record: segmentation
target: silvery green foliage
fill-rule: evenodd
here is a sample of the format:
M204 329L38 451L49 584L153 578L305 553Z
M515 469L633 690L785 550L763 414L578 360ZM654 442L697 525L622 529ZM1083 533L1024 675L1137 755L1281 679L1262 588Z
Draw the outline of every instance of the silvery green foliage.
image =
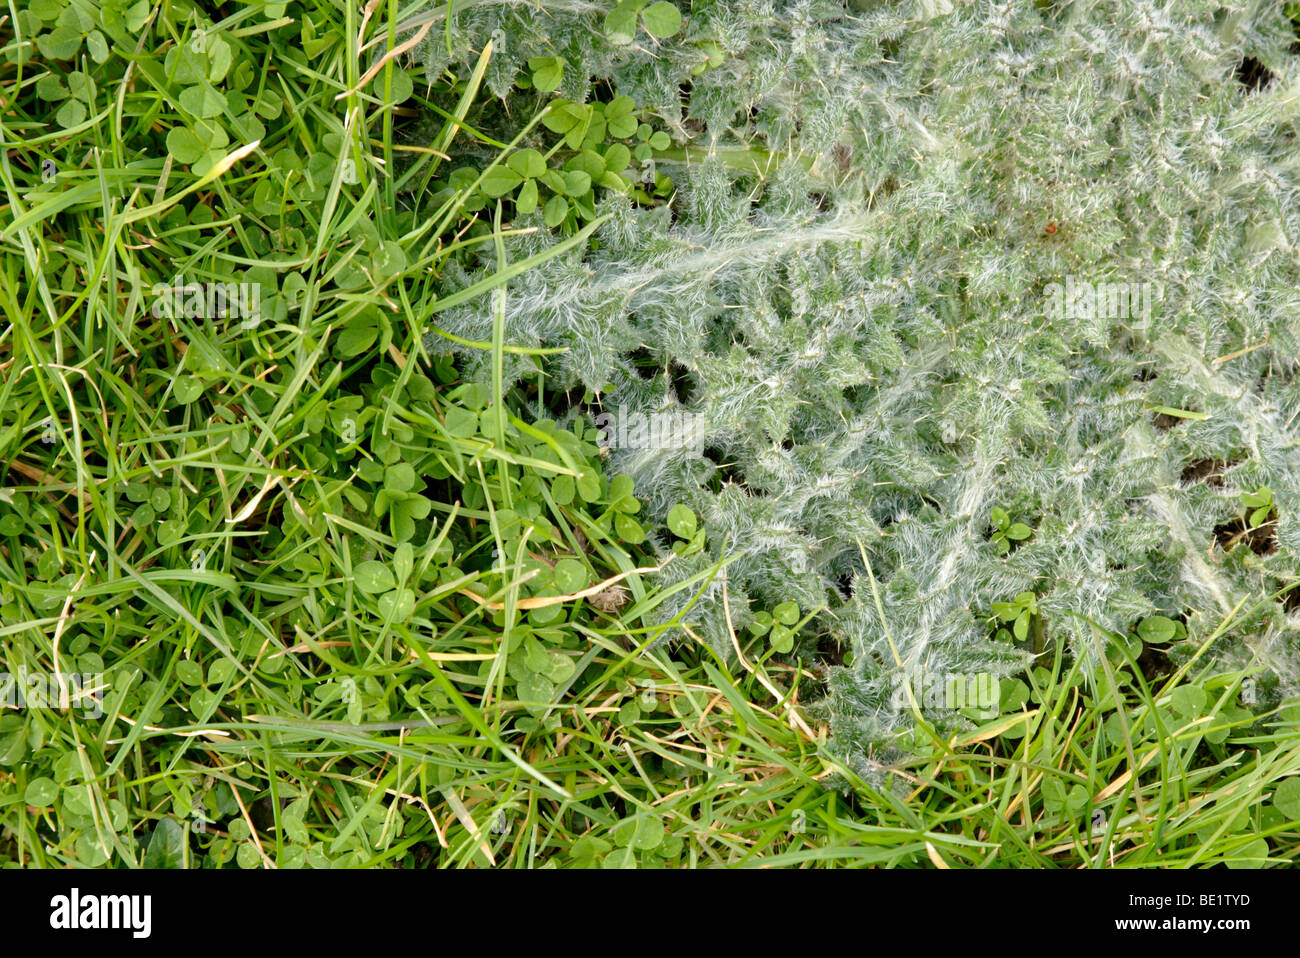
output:
M1277 591L1300 572L1300 245L1300 63L1276 3L1122 0L1093 3L974 2L895 4L720 0L694 3L681 39L653 50L605 49L581 14L541 16L521 5L482 8L485 24L533 22L532 45L543 32L592 72L635 90L697 153L670 171L682 187L670 209L638 210L615 198L595 249L554 259L509 290L511 341L568 348L547 366L548 390L582 383L605 404L651 412L680 401L707 421L707 456L684 449L612 449L611 468L630 473L657 517L679 500L703 514L713 542L738 555L725 569L731 608L739 626L753 609L789 599L823 611L816 624L853 650L852 666L834 671L826 704L839 750L868 774L867 752L909 721L887 704L897 671L890 639L911 669L1007 674L1024 667L1026 654L989 638L990 603L1030 589L1052 633L1092 657L1099 641L1084 620L1121 631L1151 612L1187 614L1193 635L1205 636L1236 607ZM1296 691L1299 617L1267 603L1218 644L1228 665L1261 664L1273 693ZM1078 283L1148 283L1161 290L1149 316L1053 316L1051 284ZM1273 489L1280 518L1272 554L1216 546L1214 528L1241 513L1240 494L1265 484ZM993 505L1034 527L1033 538L1002 557L987 539ZM728 61L694 78L682 123L677 96L704 36L721 44ZM720 650L728 646L717 585L689 615ZM476 340L491 338L485 309L440 314L439 325ZM1234 75L1246 55L1276 74L1269 86L1253 91ZM1221 484L1182 478L1195 462L1224 460ZM542 230L511 247L516 259L556 241ZM660 364L648 381L631 361L642 347ZM762 179L747 172L763 148L774 156ZM1154 405L1205 414L1205 418L1158 418ZM881 623L866 564L879 584Z

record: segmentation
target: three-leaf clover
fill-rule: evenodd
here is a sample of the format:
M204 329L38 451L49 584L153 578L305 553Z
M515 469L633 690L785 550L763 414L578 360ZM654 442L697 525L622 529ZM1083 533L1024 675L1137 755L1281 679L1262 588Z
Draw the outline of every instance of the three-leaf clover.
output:
M606 136L623 139L636 136L640 127L632 98L621 94L608 103L579 104L561 98L553 101L542 125L562 137L562 145L577 153L567 158L560 169L548 168L545 156L533 148L518 149L502 164L487 171L479 185L480 194L494 200L513 194L517 212L526 216L542 206L544 223L550 228L595 217L595 187L626 193L631 189L631 177L627 172L633 160L633 150L621 143L606 144ZM452 188L462 188L475 179L472 169L458 170L451 178ZM541 187L545 187L551 195L542 203ZM472 204L466 203L466 210L472 212Z
M991 538L997 548L999 555L1005 555L1010 551L1011 543L1027 540L1032 534L1032 528L1021 522L1012 522L1008 513L999 507L994 507L989 514L995 530Z
M494 199L503 197L519 188L515 198L516 208L522 214L532 213L537 207L539 194L537 180L548 172L545 160L536 149L526 148L516 152L509 157L504 165L492 168L485 175L480 185L481 192Z
M1182 624L1166 616L1157 614L1147 617L1138 623L1136 630L1138 635L1145 643L1158 644L1168 643L1179 636L1180 631L1185 638L1186 630Z
M529 58L528 65L531 75L532 86L540 93L549 93L555 91L559 86L563 76L564 61L561 57L547 56Z
M669 531L680 540L673 545L674 552L683 555L689 555L701 550L704 544L705 530L698 526L696 516L690 508L680 503L673 506L668 513L666 523Z
M667 0L658 0L647 5L645 0L622 0L605 18L605 33L610 40L618 44L630 44L635 37L639 13L641 25L655 39L664 39L674 36L682 27L682 15L675 5Z
M546 129L562 137L560 144L545 155L533 148L521 148L480 176L470 166L454 170L447 182L451 191L472 190L461 206L466 213L478 212L488 201L511 198L519 215L528 215L541 208L543 221L548 228L576 229L578 223L595 218L597 187L629 195L648 205L671 194L673 182L663 174L655 175L654 198L637 183L638 177L631 170L633 163L644 164L655 150L667 150L672 143L667 134L639 121L633 98L619 94L608 102L596 101L583 104L560 98L553 100L541 122ZM539 90L558 82L558 72L564 67L560 58L544 57L530 60ZM560 145L571 152L557 169L547 164ZM633 140L631 145L607 140Z
M767 632L770 645L775 652L786 654L793 650L795 638L795 627L799 620L800 612L797 603L790 601L784 601L773 608L770 618L766 620L763 631ZM760 618L756 615L756 626Z
M1273 803L1286 821L1300 821L1300 778L1293 777L1284 780L1275 791L1273 798Z
M1266 523L1274 506L1273 494L1269 486L1260 486L1254 493L1242 493L1241 498L1244 507L1250 511L1247 525L1251 528L1256 528Z
M625 95L619 95L604 106L604 114L608 136L618 139L626 139L631 137L637 132L639 125L635 115L635 105L632 97Z
M1024 641L1028 635L1030 621L1037 612L1036 597L1033 592L1026 591L1019 594L1009 602L994 602L991 607L994 615L998 621L1013 623L1012 630L1017 640ZM999 629L998 638L1005 638L1006 629Z

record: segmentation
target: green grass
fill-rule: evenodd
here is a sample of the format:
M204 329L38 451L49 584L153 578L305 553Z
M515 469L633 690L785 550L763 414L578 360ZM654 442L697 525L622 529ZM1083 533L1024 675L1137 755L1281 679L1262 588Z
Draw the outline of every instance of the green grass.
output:
M927 743L918 736L914 756L895 770L913 786L904 805L936 832L973 842L946 852L938 845L930 858L939 866L1060 867L1262 867L1294 861L1299 848L1295 801L1300 745L1295 704L1258 713L1237 704L1244 675L1185 669L1149 682L1127 650L1115 643L1098 688L1090 688L1078 661L1065 665L1058 650L1051 669L1041 667L1003 692L1004 713L971 731Z
M501 303L533 262L505 263L499 205L465 218L471 183L416 218L397 201L398 182L430 181L479 93L482 70L421 92L445 119L427 149L401 139L399 56L362 84L363 41L395 46L396 4L379 5L363 29L355 9L312 2L285 15L253 5L206 30L187 4L123 8L92 23L114 52L98 64L90 29L74 50L32 48L30 30L7 43L0 69L3 204L0 253L0 663L6 673L102 675L103 719L87 707L7 709L0 719L0 860L8 867L572 866L1130 866L1284 862L1296 857L1300 751L1295 708L1255 716L1235 707L1242 677L1195 672L1150 684L1120 655L1098 685L1058 655L1022 703L1014 682L1003 686L1007 714L977 729L940 734L924 723L908 758L873 764L865 781L828 755L817 675L753 635L729 637L738 655L723 661L687 627L671 645L655 611L664 600L630 483L604 474L594 438L528 419L524 394L499 395L510 338ZM420 345L437 310L476 296L494 307L494 392L461 382L453 364ZM186 282L261 282L263 319L252 328L218 317L155 316L151 289L180 274ZM481 246L497 255L498 274L476 288L440 299L445 266ZM227 72L202 59L191 76L167 55L221 35L231 50ZM42 44L72 44L50 2ZM691 535L656 530L681 551L700 548ZM226 96L212 117L196 93L210 88ZM1085 834L1095 808L1105 814L1104 834ZM701 590L703 575L673 588Z
M74 707L18 710L3 716L3 858L14 865L349 864L542 860L571 851L574 833L655 815L640 785L671 755L699 767L705 754L673 741L641 754L616 741L637 700L653 715L647 682L665 682L664 707L679 693L699 715L711 701L691 678L624 650L622 643L650 644L653 607L630 489L600 477L595 448L579 437L523 421L420 347L426 322L437 310L507 284L532 264L506 265L484 286L439 300L441 264L501 231L467 232L459 214L468 186L417 225L394 212L392 179L376 175L398 149L386 101L358 90L359 26L350 13L314 8L314 34L344 40L311 59L292 49L309 38L298 24L240 16L209 32L231 39L233 65L273 65L239 94L261 105L228 120L227 142L189 163L184 130L213 139L214 125L184 114L186 90L220 86L202 58L182 81L169 51L211 52L200 23L176 5L147 20L138 48L103 18L117 54L95 71L94 121L45 134L50 101L34 91L68 65L11 57L6 69L6 190L3 426L5 470L3 572L4 668L10 675L102 674L104 720ZM261 282L262 320L251 328L217 317L156 316L150 291L180 275L183 282ZM445 88L448 124L420 160L434 167L476 94L482 71ZM545 601L618 577L636 607L612 621L578 600ZM488 851L484 832L506 809L521 820ZM738 808L753 759L739 758L731 785ZM677 853L727 861L727 840ZM256 150L233 145L258 115ZM500 324L492 346L499 371L507 337Z

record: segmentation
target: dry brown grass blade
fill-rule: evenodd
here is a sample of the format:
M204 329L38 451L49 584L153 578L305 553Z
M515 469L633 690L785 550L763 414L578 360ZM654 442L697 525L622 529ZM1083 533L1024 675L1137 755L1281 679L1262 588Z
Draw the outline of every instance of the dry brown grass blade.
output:
M635 574L649 574L661 571L672 558L672 556L661 565L653 567L638 567L611 577L591 587L571 594L556 596L543 596L520 599L515 602L515 608L527 610L543 608L596 595L613 585ZM506 608L505 604L492 602L467 589L459 589L458 593L469 597L489 611L501 611ZM532 578L535 573L530 573L520 578L520 583Z

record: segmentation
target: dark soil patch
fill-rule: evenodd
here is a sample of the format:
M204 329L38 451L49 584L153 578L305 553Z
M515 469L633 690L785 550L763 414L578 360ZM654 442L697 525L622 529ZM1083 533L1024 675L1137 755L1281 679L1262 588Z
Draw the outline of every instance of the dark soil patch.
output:
M842 599L846 601L852 598L853 592L853 573L849 572L844 572L839 575L836 580L836 588Z
M682 403L688 403L695 386L695 380L689 369L678 363L669 361L668 371L676 399Z
M824 668L835 667L843 667L846 648L844 644L828 633L820 634L817 640L818 661Z
M1226 553L1238 545L1244 543L1256 554L1262 556L1274 553L1277 548L1276 528L1277 524L1276 510L1270 512L1268 521L1254 528L1248 527L1243 519L1238 517L1221 524L1214 529L1215 540Z
M629 355L630 361L638 376L644 380L654 379L662 367L658 359L647 347L642 346L632 351Z
M266 796L256 800L249 806L249 817L254 825L260 830L269 831L274 829L275 821L275 806L270 796ZM288 799L279 799L281 813L288 803Z
M1222 477L1225 470L1235 463L1229 460L1205 458L1194 461L1185 468L1181 474L1180 478L1183 483L1205 482L1208 486L1223 487Z
M715 477L719 484L724 484L730 482L744 485L745 477L743 473L734 462L728 462L725 453L717 447L710 446L703 449L703 457L713 463L716 468Z
M1236 69L1236 75L1239 82L1256 92L1266 87L1275 79L1275 75L1259 61L1252 57L1245 57Z
M1300 585L1284 594L1282 599L1284 610L1288 613L1294 612L1300 609Z
M1274 580L1273 585L1274 594L1286 613L1290 613L1300 610L1300 583L1293 579L1289 580L1279 577Z
M1175 671L1166 649L1144 643L1143 649L1137 660L1137 665L1148 684L1168 676Z

